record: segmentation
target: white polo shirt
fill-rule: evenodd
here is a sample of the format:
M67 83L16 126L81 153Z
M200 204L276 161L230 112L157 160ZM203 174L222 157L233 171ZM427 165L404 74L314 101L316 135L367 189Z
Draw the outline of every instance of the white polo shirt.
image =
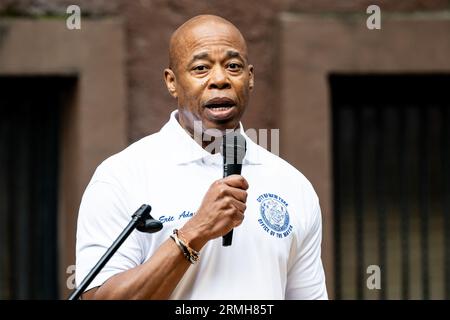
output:
M256 144L244 134L247 142L247 151L243 163L242 174L249 183L247 206L243 223L234 229L232 246L222 247L222 237L209 241L200 252L200 261L189 268L172 294L171 299L327 299L324 273L321 260L321 214L318 198L309 181L297 170L289 164ZM150 204L152 208L151 215L163 222L164 228L158 233L150 234L134 231L93 281L88 288L100 286L111 276L135 267L145 262L169 236L174 228L181 228L196 211L211 183L223 177L223 161L220 154L210 154L200 147L185 131L176 120L174 110L169 121L159 132L139 140L121 152L105 160L97 169L83 195L78 218L76 254L76 281L78 286L87 274L129 222L133 213L143 204Z

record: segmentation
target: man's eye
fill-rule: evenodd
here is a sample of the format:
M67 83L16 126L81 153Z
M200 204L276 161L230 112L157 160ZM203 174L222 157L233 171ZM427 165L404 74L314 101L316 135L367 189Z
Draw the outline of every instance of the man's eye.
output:
M193 70L198 71L206 71L207 69L207 67L203 65L198 65L200 66L196 66Z
M230 63L228 66L228 68L233 70L237 70L241 69L242 66L240 64L234 63Z

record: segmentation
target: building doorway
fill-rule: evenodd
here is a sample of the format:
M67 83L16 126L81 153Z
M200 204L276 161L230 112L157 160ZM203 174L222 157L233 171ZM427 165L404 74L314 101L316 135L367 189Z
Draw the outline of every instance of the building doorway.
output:
M60 142L60 120L66 99L75 86L75 78L65 77L41 77L1 76L0 81L2 92L0 99L0 299L58 299L58 185Z
M332 101L335 220L335 291L337 299L450 299L450 97L447 92L450 85L450 75L411 75L334 75L330 77ZM367 285L368 274L367 269L371 264L380 267L380 289L370 289Z

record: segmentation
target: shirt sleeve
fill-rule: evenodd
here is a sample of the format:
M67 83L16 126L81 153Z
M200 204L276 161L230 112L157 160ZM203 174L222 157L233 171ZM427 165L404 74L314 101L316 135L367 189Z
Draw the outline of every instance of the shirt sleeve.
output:
M312 214L311 223L305 228L306 233L301 244L294 249L293 260L288 270L286 294L286 299L310 300L317 299L323 300L328 298L325 281L324 271L321 259L321 247L322 231L321 212L317 196L312 209Z
M120 188L108 182L98 181L92 181L86 189L81 202L78 218L77 227L76 256L76 284L78 286L131 220L131 216L133 212L130 212L125 200L126 196ZM87 288L86 290L102 285L107 280L114 275L137 266L143 261L142 256L142 249L140 245L140 239L137 231L135 229L120 247L105 266Z

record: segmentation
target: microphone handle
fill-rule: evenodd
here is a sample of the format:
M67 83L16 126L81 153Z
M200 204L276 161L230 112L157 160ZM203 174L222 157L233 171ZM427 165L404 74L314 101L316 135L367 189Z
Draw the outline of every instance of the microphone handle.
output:
M232 242L233 233L233 229L232 228L230 232L223 236L222 242L222 246L231 246Z
M226 177L233 174L237 174L239 175L241 174L242 164L225 164L224 167L224 173L223 177ZM223 236L222 242L222 246L231 246L232 242L233 234L233 228L230 232Z

